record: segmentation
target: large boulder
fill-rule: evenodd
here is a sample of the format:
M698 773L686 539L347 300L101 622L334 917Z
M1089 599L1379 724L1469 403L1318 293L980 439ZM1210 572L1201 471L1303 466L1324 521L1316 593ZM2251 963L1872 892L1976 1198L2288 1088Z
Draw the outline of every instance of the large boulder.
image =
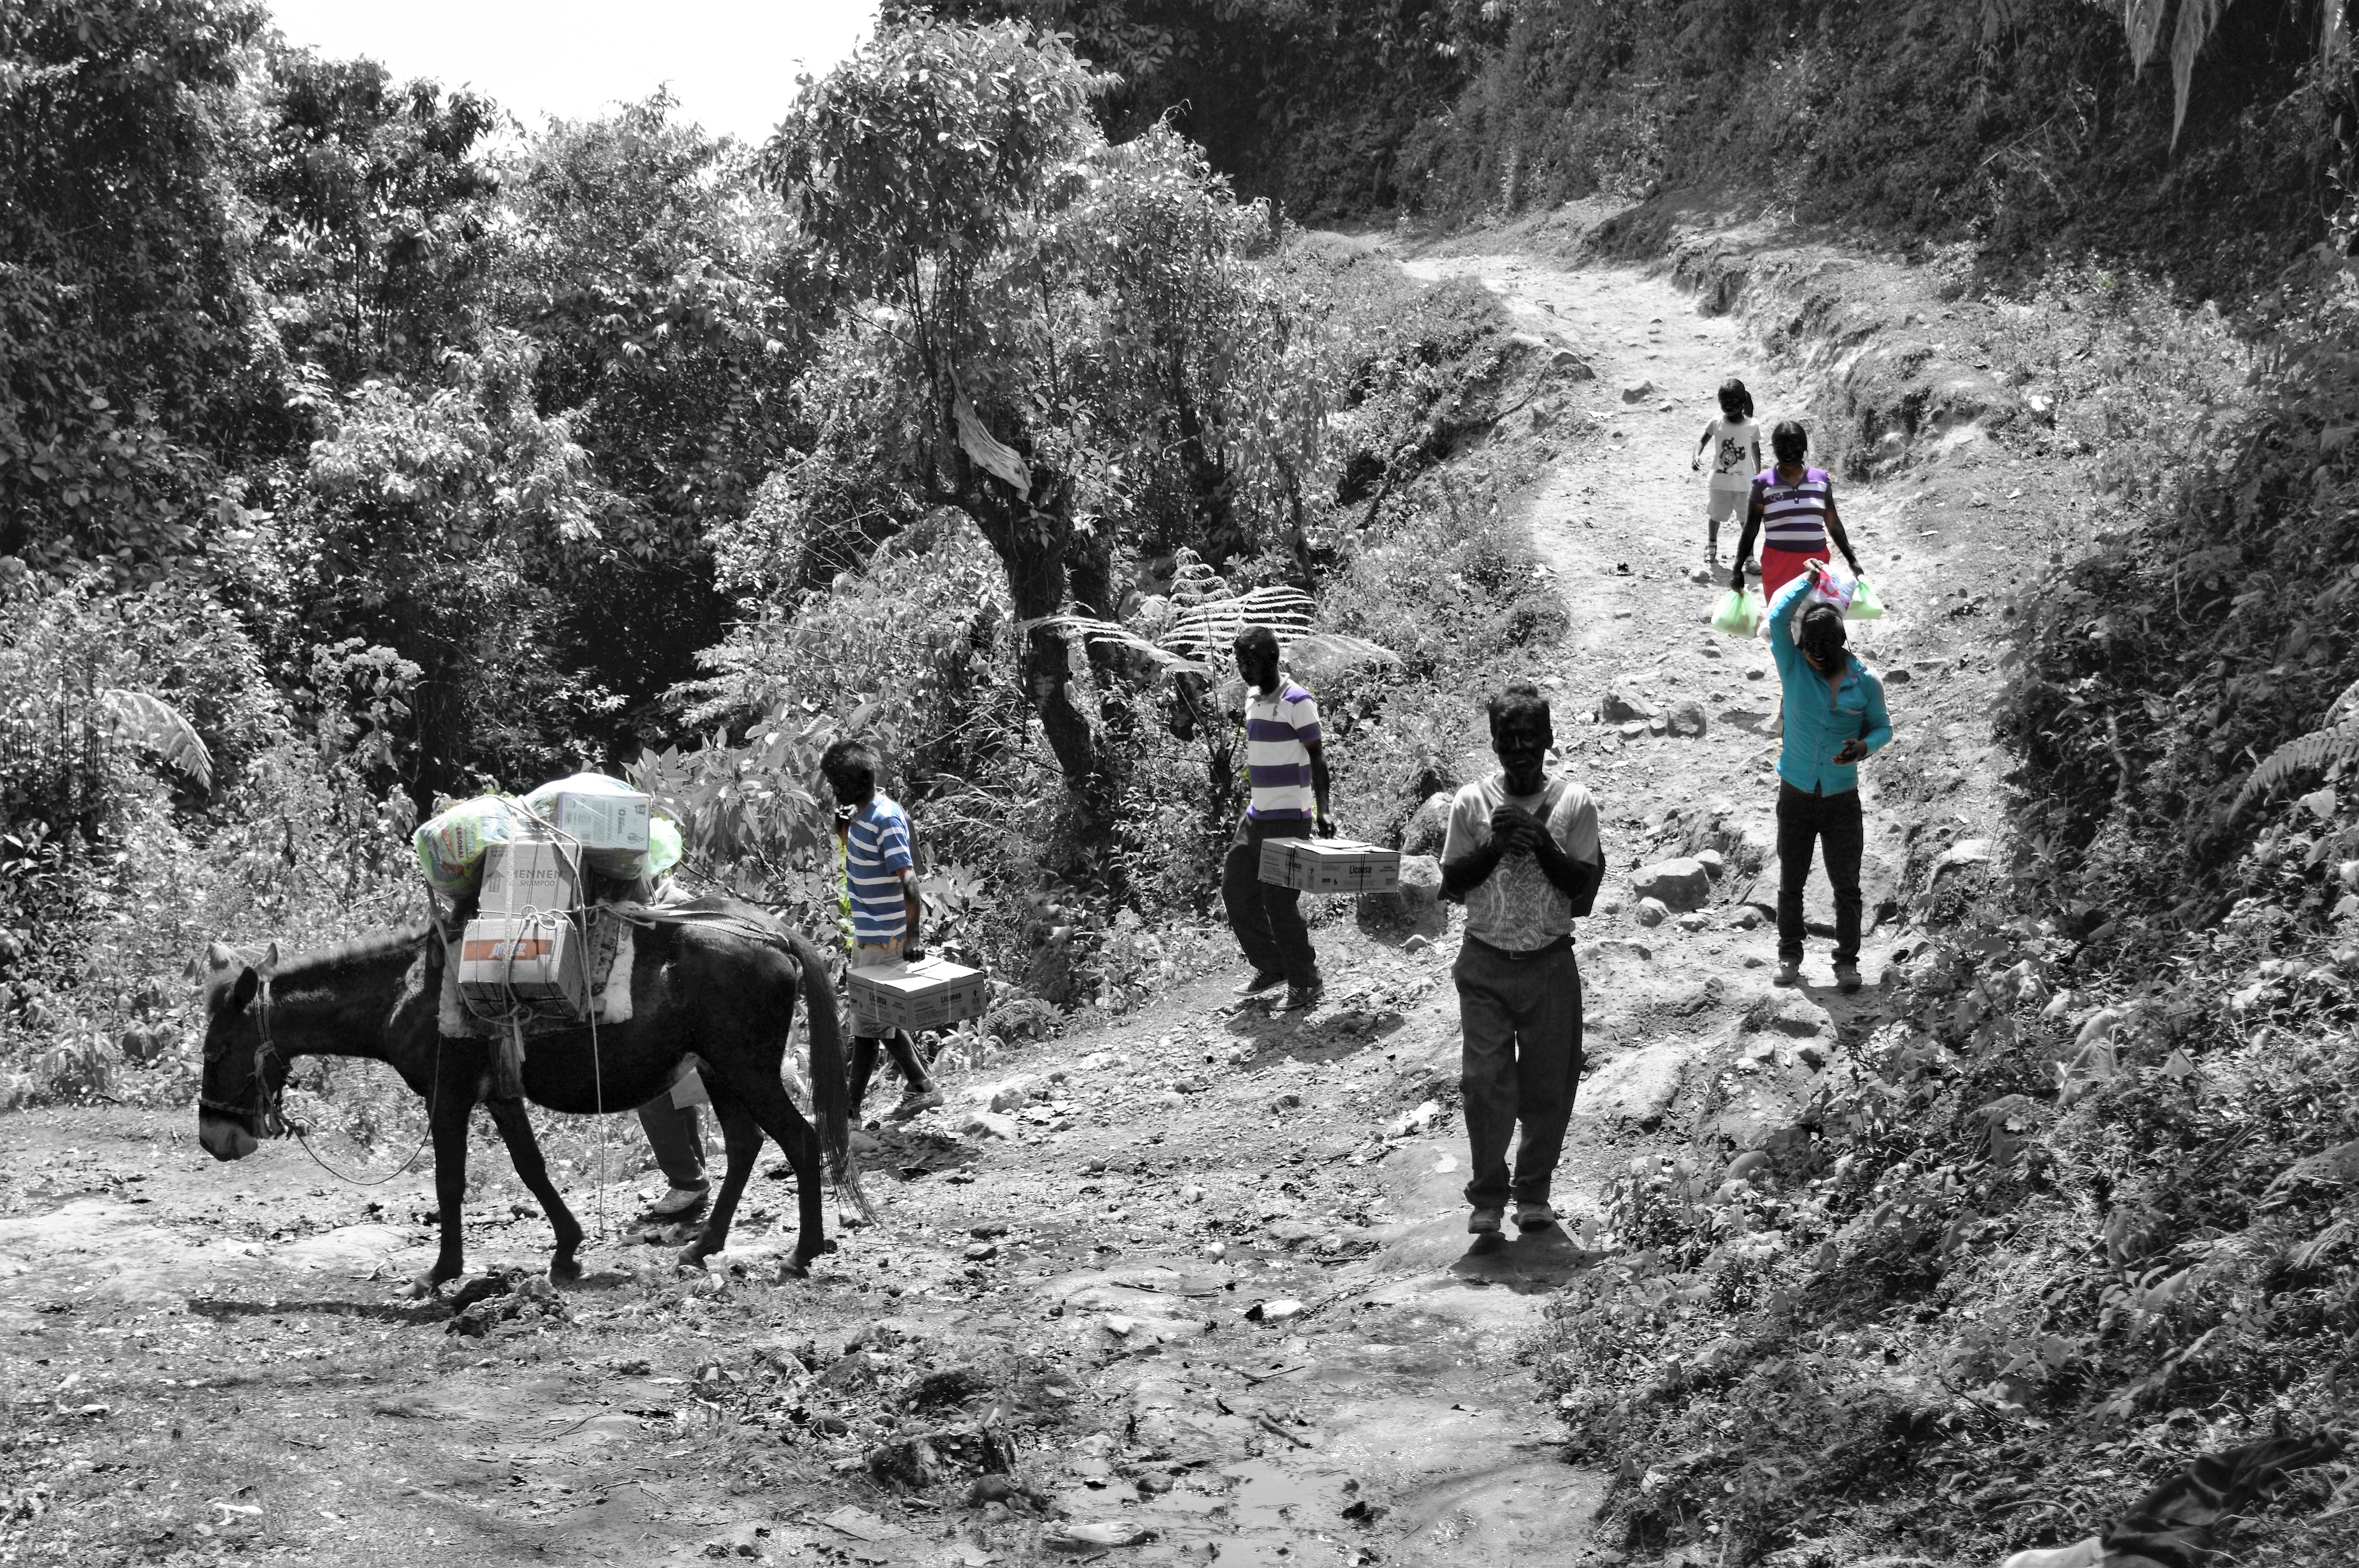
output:
M1454 796L1451 791L1438 790L1426 797L1408 819L1399 848L1406 856L1440 856L1444 845L1449 819Z
M1398 891L1363 894L1357 898L1356 917L1362 925L1437 936L1447 927L1447 910L1440 901L1441 877L1439 859L1429 854L1403 854Z
M1032 1103L1037 1081L1029 1076L1018 1075L987 1089L976 1089L975 1096L984 1102L988 1110L1004 1115L1023 1109Z
M1611 723L1647 719L1659 715L1658 708L1642 697L1616 688L1609 688L1600 697L1597 708L1598 717L1603 721Z
M1635 896L1642 900L1653 898L1675 913L1701 909L1710 898L1711 880L1704 864L1693 859L1681 857L1640 868L1632 874L1631 883Z
M1580 1084L1574 1108L1577 1116L1632 1122L1644 1129L1658 1125L1678 1093L1691 1044L1684 1040L1662 1041L1615 1054Z
M1515 348L1528 355L1533 367L1543 375L1575 382L1593 380L1595 376L1594 369L1577 351L1539 334L1518 331L1507 334Z

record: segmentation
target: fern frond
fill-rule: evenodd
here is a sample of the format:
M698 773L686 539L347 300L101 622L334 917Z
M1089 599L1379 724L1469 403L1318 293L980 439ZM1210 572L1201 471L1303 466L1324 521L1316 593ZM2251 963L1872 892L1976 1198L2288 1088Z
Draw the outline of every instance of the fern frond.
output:
M2344 688L2327 710L2320 725L2320 729L2331 729L2349 719L2359 717L2359 680L2355 680Z
M1310 595L1290 587L1266 585L1230 598L1208 600L1183 609L1174 615L1159 640L1164 646L1199 659L1219 659L1243 629L1254 624L1267 625L1284 643L1309 633L1316 606Z
M1168 596L1176 606L1192 607L1212 600L1229 597L1231 590L1225 579L1190 549L1183 546L1176 552L1171 582Z
M2359 719L2353 719L2310 732L2273 751L2258 766L2244 784L2230 809L2229 818L2232 822L2253 803L2288 781L2359 759Z
M190 778L202 792L211 790L212 764L209 751L190 721L172 707L150 694L120 688L106 688L99 694L118 736L149 752Z
M1208 665L1141 635L1119 624L1080 614L1066 614L1041 617L1017 623L1015 631L1021 635L1037 627L1051 627L1095 645L1113 645L1151 659L1166 673L1191 674L1211 677L1218 673Z
M1232 600L1199 607L1203 612L1234 608L1233 615L1201 614L1190 624L1154 640L1120 624L1072 612L1023 621L1015 629L1020 635L1038 626L1051 627L1096 646L1114 646L1151 660L1163 674L1189 674L1217 681L1226 671L1220 659L1244 624L1270 624L1283 641L1288 666L1299 676L1313 674L1330 677L1364 664L1399 664L1399 655L1372 641L1344 633L1309 631L1309 600L1291 589L1262 589ZM1303 600L1299 607L1280 598L1288 594Z
M1401 661L1397 654L1366 639L1343 633L1325 633L1296 638L1288 643L1285 656L1291 671L1298 678L1333 679L1348 669L1366 665L1398 665Z

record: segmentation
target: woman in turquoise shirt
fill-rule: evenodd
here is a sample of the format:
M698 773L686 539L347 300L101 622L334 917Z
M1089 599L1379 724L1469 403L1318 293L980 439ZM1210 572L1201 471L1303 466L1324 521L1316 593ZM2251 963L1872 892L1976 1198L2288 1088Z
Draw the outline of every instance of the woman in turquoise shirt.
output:
M1893 733L1881 679L1847 650L1843 614L1832 604L1815 601L1803 609L1796 626L1795 608L1818 579L1825 563L1816 562L1780 590L1768 608L1769 640L1784 693L1784 737L1778 765L1777 840L1780 877L1777 909L1779 966L1774 980L1782 987L1799 984L1804 947L1803 892L1815 847L1822 850L1838 918L1833 971L1840 990L1855 992L1862 983L1857 963L1864 919L1860 876L1864 834L1856 764L1886 744Z

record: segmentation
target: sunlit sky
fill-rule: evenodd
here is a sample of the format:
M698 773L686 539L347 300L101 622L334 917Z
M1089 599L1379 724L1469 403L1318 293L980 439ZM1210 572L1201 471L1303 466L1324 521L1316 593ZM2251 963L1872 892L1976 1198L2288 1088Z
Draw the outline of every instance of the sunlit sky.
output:
M798 73L820 74L851 50L874 25L875 0L270 0L278 27L288 41L335 57L370 56L399 77L432 76L448 87L469 86L492 97L532 128L547 114L575 119L597 114L615 103L640 99L669 81L684 117L753 143L766 139L791 100Z

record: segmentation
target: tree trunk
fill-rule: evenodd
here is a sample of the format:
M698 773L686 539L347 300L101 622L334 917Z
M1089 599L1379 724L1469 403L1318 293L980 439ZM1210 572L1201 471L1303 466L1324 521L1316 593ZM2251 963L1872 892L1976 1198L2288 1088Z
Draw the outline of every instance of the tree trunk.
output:
M1109 622L1119 619L1119 593L1114 579L1113 535L1110 528L1101 526L1090 530L1071 529L1065 557L1068 590L1075 609L1083 614ZM1121 676L1122 660L1116 650L1109 646L1087 645L1084 650L1103 692L1113 693Z
M1189 395L1184 380L1176 373L1169 378L1168 392L1174 403L1179 438L1178 452L1189 482L1202 555L1217 569L1234 556L1245 553L1249 543L1235 520L1226 465L1208 443L1201 412Z
M1040 506L1018 501L1008 487L963 464L966 470L961 503L1000 559L1007 577L1015 616L1020 621L1035 621L1064 611L1068 584L1067 555L1073 543L1070 481L1060 474L1036 470L1032 488ZM1020 662L1023 684L1070 789L1082 810L1089 837L1098 837L1113 823L1113 788L1097 735L1087 715L1071 700L1069 638L1056 627L1035 625L1027 633Z

